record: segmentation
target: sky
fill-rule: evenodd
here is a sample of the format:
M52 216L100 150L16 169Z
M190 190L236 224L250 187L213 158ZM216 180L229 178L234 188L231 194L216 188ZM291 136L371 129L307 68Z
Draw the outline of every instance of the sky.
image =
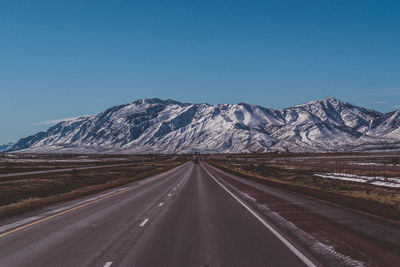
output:
M338 0L323 1L319 0L229 1L177 1L173 0L163 1L74 1L2 0L0 7L0 144L10 142L46 129L61 119L98 113L111 106L132 102L138 99L155 97L193 103L206 102L210 104L246 102L272 108L283 108L331 95L343 101L384 112L400 109L400 1Z

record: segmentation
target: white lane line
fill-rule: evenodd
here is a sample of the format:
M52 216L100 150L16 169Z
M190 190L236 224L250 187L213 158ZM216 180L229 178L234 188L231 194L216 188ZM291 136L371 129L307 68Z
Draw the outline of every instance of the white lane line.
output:
M174 192L176 189L177 188L173 188Z
M169 193L168 196L171 196L171 193Z
M311 267L316 267L316 265L312 262L303 254L297 249L286 239L269 224L265 221L265 219L260 216L256 213L247 205L232 193L229 189L216 179L214 175L212 175L201 163L201 165L211 178L226 191L236 200L246 209L259 221L269 230L283 243L299 258L308 266Z
M149 220L150 219L145 219L140 225L140 227L142 227L146 225L146 224Z
M161 204L160 202L158 206L161 207L164 203L162 201Z
M113 262L109 261L111 262L107 262L104 266L105 267L110 267L111 266Z

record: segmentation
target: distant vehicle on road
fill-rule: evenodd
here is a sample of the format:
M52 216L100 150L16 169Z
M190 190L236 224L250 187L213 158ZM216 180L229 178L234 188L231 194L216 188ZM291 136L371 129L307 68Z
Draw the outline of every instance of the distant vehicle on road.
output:
M195 163L199 163L199 158L196 154L194 157L193 155L193 162Z

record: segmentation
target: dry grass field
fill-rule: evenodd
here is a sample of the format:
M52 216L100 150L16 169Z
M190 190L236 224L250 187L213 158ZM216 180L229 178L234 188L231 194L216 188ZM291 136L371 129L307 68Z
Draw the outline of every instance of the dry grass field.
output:
M370 153L368 154L247 154L213 155L203 156L204 160L227 171L238 174L243 177L265 184L278 187L328 201L390 219L400 221L400 154L390 153Z
M142 155L128 156L120 155L116 156L104 155L33 155L11 154L1 154L0 159L0 216L5 216L32 209L41 207L48 204L90 194L115 187L165 171L176 166L189 159L184 156ZM57 172L24 175L16 176L24 172L43 171L49 170Z

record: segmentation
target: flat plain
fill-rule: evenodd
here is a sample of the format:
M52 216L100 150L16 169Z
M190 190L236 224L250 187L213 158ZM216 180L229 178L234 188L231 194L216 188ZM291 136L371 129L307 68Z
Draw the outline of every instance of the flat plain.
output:
M199 155L199 161L192 155L81 155L3 154L0 158L0 191L1 195L0 242L0 265L9 266L120 266L397 266L400 259L400 224L399 219L398 154L371 154L219 154Z

